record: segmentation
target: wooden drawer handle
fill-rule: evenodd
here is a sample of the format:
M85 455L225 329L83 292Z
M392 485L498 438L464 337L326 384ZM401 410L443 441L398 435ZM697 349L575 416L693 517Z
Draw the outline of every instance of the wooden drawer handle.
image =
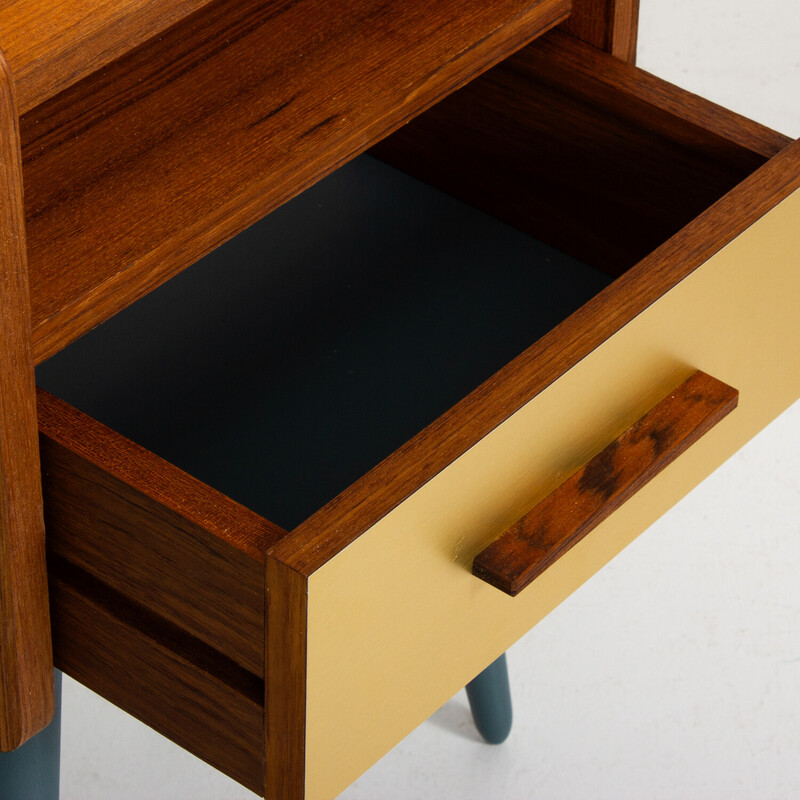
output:
M737 406L738 391L699 370L563 483L480 553L473 561L473 574L510 595L516 595L676 458Z

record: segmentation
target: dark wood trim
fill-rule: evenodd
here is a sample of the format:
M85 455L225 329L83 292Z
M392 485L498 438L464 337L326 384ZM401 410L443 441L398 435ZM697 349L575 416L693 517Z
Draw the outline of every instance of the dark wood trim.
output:
M199 639L259 676L263 676L264 628L263 564L266 550L287 532L40 389L38 395L48 552L61 557Z
M33 368L19 135L12 74L0 52L0 634L0 750L13 750L49 723L54 711L53 673L48 602Z
M473 574L511 596L518 594L727 415L737 407L738 391L699 370L694 374L559 486L476 556L473 562Z
M56 559L51 563L51 592L53 612L53 637L56 665L81 683L255 792L261 792L263 765L263 713L261 680L215 654L211 649L187 640L186 635L79 570Z
M308 585L307 578L269 555L266 561L266 591L267 599L265 697L265 755L266 761L263 792L267 800L302 800L305 794L306 677Z
M605 51L620 59L634 63L636 58L639 12L639 0L574 0L572 13L562 26L562 30L577 38Z
M555 30L507 60L373 148L372 153L403 170L616 277L635 264L792 141L791 140Z
M446 466L625 325L800 186L800 140L786 148L621 277L414 438L293 531L272 549L274 554L299 571L310 575Z
M522 4L496 0L470 4L449 0L432 5L406 0L386 4L383 0L291 0L278 4L254 0L215 0L175 26L24 115L21 120L34 354L37 364L152 289L567 16L571 0L529 0Z

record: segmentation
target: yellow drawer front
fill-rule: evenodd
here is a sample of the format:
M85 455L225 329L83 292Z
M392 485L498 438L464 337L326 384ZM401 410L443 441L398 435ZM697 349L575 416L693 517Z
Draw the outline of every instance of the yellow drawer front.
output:
M800 191L797 190L403 502L308 579L307 649L306 798L318 800L335 796L548 613L800 395L800 315L796 312L800 291ZM696 370L702 370L740 390L739 407L513 599L471 575L473 556Z

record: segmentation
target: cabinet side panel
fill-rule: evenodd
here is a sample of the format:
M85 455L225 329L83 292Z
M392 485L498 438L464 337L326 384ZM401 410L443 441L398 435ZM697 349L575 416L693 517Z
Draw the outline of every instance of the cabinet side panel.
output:
M2 628L0 650L0 750L15 749L49 722L54 710L52 659L48 604L32 353L19 137L12 78L5 61L0 52L0 624Z

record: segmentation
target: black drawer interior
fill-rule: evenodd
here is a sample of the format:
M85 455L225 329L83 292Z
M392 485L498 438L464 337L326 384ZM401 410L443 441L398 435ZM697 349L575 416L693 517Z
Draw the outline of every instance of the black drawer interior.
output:
M465 204L366 155L339 170L37 368L38 385L287 529L294 527L440 415L608 284L612 278Z

